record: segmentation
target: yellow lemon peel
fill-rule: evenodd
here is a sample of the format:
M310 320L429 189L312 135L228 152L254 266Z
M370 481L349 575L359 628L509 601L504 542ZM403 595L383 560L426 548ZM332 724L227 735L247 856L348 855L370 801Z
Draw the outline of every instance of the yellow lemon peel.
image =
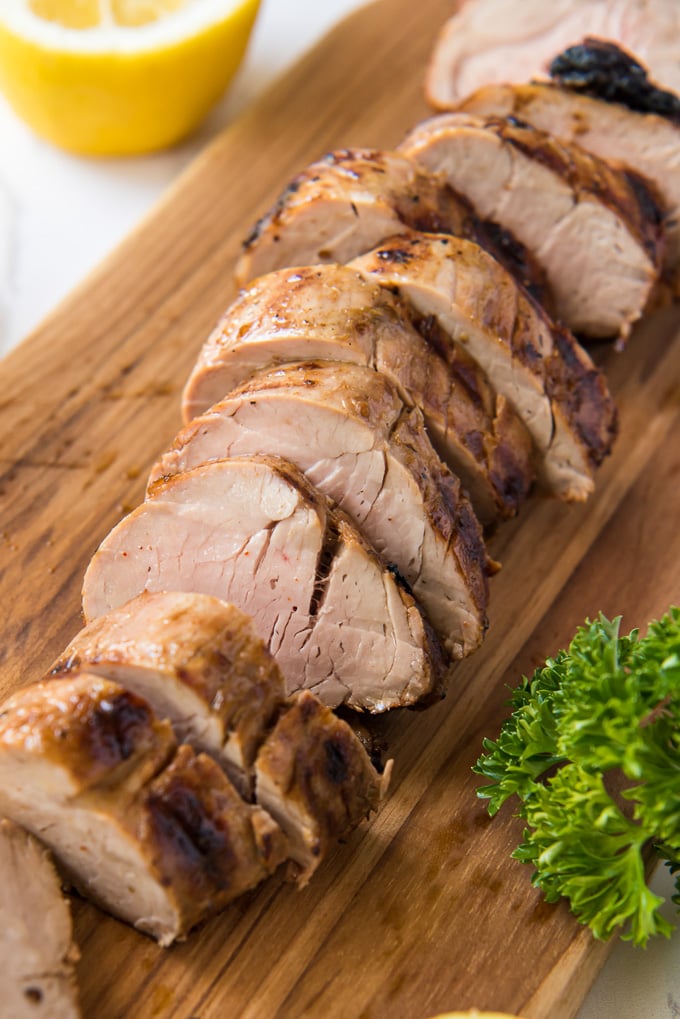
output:
M223 93L241 63L261 0L78 0L13 0L0 5L0 87L15 110L39 135L68 150L90 155L124 155L148 152L171 145L196 127Z

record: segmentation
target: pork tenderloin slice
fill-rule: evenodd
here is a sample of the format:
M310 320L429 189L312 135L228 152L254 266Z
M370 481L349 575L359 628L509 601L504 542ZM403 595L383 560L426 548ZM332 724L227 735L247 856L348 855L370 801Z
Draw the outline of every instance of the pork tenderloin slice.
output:
M486 628L487 574L494 569L487 557L478 521L456 478L441 463L426 436L420 411L406 408L394 387L379 373L360 365L306 362L261 372L180 432L173 446L152 469L151 482L224 456L271 452L295 463L313 483L347 513L385 560L405 579L454 658L468 654L480 644Z
M286 841L267 813L244 802L215 761L184 746L177 749L168 723L157 722L148 704L115 684L84 672L75 677L51 681L27 688L4 705L0 723L0 811L32 832L51 849L74 884L103 908L166 945L187 933L192 927L270 874L286 856ZM142 745L143 716L146 720L147 755L139 760L133 751ZM119 761L130 750L130 767L122 771ZM49 788L44 777L52 772L56 775Z
M668 281L675 293L680 293L680 125L665 117L650 113L636 112L621 104L608 102L547 83L535 83L512 85L505 84L485 86L463 100L458 109L479 116L515 117L570 143L577 143L580 147L602 159L628 167L652 182L661 198L666 244L665 267Z
M271 210L262 217L244 243L244 252L237 266L236 277L240 285L276 269L318 263L343 263L373 247L384 238L408 229L449 233L472 238L490 251L540 300L549 300L544 274L532 257L513 235L492 222L481 220L469 202L450 188L443 176L425 171L403 153L364 149L345 149L329 153L321 160L310 165L289 184Z
M156 719L148 703L104 678L80 674L57 682L42 682L25 687L3 703L0 712L0 751L18 770L14 787L30 798L30 789L38 785L46 799L61 802L86 795L89 790L107 785L125 786L131 797L165 764L176 747L170 724ZM23 790L23 775L30 784Z
M475 362L463 352L447 363L433 346L428 344L412 324L407 307L384 288L346 266L330 265L276 271L258 279L229 309L205 346L184 390L184 416L187 423L231 391L258 368L311 358L363 364L381 372L396 386L403 401L421 407L428 433L437 452L462 482L482 523L488 526L500 517L512 516L525 499L534 476L530 438L524 426L504 400L499 400Z
M421 123L403 142L403 150L427 169L444 173L451 184L469 198L480 214L506 226L532 253L545 271L554 300L557 317L572 331L591 338L627 337L634 322L641 317L664 264L661 215L650 191L639 177L632 181L629 172L617 170L595 156L516 120L493 117L484 118L465 113L447 113Z
M27 831L4 819L0 824L0 872L3 878L0 896L0 978L3 1000L0 1012L10 1019L77 1019L81 1014L78 1006L75 967L79 952L72 938L72 926L69 906L61 891L61 883L47 850Z
M234 606L206 595L175 592L145 593L94 621L76 636L50 674L59 678L82 670L109 678L148 700L157 716L170 718L177 739L213 756L225 769L239 791L253 798L256 763L261 789L258 802L270 815L285 822L281 827L288 839L287 853L302 869L305 881L324 856L329 844L353 828L378 804L388 782L389 768L379 775L352 729L308 691L285 701L282 675L246 616ZM336 629L331 623L321 654L338 653ZM340 561L337 568L351 574L354 564Z
M552 59L564 49L588 36L618 41L639 56L651 70L654 79L680 93L680 65L677 59L677 40L680 34L680 9L675 0L554 0L549 4L536 0L469 0L446 23L440 33L429 64L426 85L428 99L434 107L444 109L483 85L507 82L523 82L530 78L545 76Z
M423 172L407 156L387 151L356 149L333 152L311 164L290 182L273 207L259 220L246 240L236 274L240 285L278 268L327 262L342 263L407 225L458 232L463 229L470 208L460 202L443 181Z
M282 673L255 632L250 618L233 605L207 595L188 592L144 592L129 602L97 618L77 634L54 665L50 674L58 676L81 670L113 680L147 700L159 718L169 718L178 739L216 757L240 792L251 792L253 762L267 730L283 703L285 693Z
M277 822L288 838L291 857L301 869L301 882L306 883L331 845L348 833L373 811L377 810L387 788L391 771L390 761L381 777L375 770L363 746L348 724L340 719L307 690L294 695L263 744L256 762L256 793L258 801Z
M351 264L362 273L399 293L424 319L434 319L441 327L436 339L445 358L456 361L462 348L479 363L497 392L523 420L537 450L539 482L548 490L566 500L584 500L593 489L593 472L610 450L616 431L616 412L602 373L596 369L587 353L563 330L557 328L495 259L472 242L439 235L415 235L392 238Z
M119 524L103 542L87 570L84 586L84 608L87 619L94 619L145 591L194 591L227 599L252 616L254 628L276 659L284 675L288 692L310 687L332 706L342 703L361 710L378 711L415 702L439 690L444 670L442 655L431 631L411 596L340 512L333 511L297 469L273 457L241 457L208 463L155 484L152 496Z

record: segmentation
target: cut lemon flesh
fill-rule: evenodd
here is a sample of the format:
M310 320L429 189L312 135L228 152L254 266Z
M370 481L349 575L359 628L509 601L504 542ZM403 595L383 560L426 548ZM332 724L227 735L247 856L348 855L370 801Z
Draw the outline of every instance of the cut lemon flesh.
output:
M114 24L119 26L136 27L158 20L178 10L185 5L186 0L107 0L28 0L29 9L39 18L59 24L66 28L85 29Z
M261 0L29 0L0 0L0 87L18 114L40 135L68 150L93 155L124 155L151 151L177 142L197 126L224 91L241 63Z

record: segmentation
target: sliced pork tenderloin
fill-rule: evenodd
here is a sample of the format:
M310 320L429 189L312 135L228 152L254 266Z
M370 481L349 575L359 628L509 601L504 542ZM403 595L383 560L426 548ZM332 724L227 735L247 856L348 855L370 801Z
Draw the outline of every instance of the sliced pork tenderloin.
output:
M76 635L50 671L55 677L78 671L103 676L118 683L150 702L159 718L169 718L179 741L211 754L221 764L241 793L252 791L252 768L260 745L281 708L285 695L284 682L279 668L255 632L251 619L233 605L207 595L178 591L153 593L146 591L134 599L97 618Z
M336 151L311 164L289 183L271 210L262 217L244 243L244 251L237 267L237 280L242 285L253 279L278 268L330 262L342 263L388 236L399 231L403 225L457 232L465 230L469 209L466 203L460 202L443 180L421 170L405 156L387 151L358 149Z
M503 82L523 82L530 78L545 76L554 57L566 48L589 36L616 41L638 55L650 69L655 80L676 92L680 92L680 64L677 58L677 40L680 35L680 8L675 0L554 0L550 3L539 0L467 0L442 28L430 60L426 85L428 99L435 108L445 109L481 86Z
M310 688L331 706L343 703L360 710L381 711L437 694L443 675L443 661L437 643L413 599L341 512L333 510L295 467L273 457L239 457L205 464L155 484L149 498L113 529L92 559L84 580L83 605L89 621L127 602L144 590L200 592L230 601L252 617L254 628L282 669L288 692Z
M499 401L476 363L463 352L448 362L415 329L406 306L384 288L346 266L331 265L282 270L268 274L244 290L205 345L184 391L184 417L188 423L262 367L310 358L367 365L381 372L396 386L403 401L421 407L431 442L441 457L460 478L483 525L493 524L499 517L513 516L525 498L534 476L530 438L523 424L502 397Z
M669 118L649 112L636 112L620 103L607 102L551 83L532 83L513 85L489 85L478 90L460 103L460 110L478 116L515 117L570 143L576 143L582 148L600 158L630 168L650 181L655 187L661 202L666 243L665 275L675 295L680 294L680 125Z
M490 251L525 285L540 299L549 300L543 273L530 255L512 234L492 222L480 219L468 201L453 191L442 176L424 171L403 153L363 149L344 150L330 153L307 168L289 184L271 210L262 217L244 243L244 250L235 274L240 285L276 269L322 263L342 263L373 247L384 238L408 229L449 233L472 238Z
M442 465L427 437L419 409L405 407L396 390L383 375L360 365L306 361L260 373L186 427L151 472L151 484L202 463L225 456L270 452L296 463L312 483L344 509L390 566L406 580L452 656L461 658L479 646L486 630L487 576L494 568L486 554L480 526L458 480Z
M348 724L340 719L307 690L292 696L262 746L255 765L257 801L276 821L288 837L290 857L301 867L300 883L305 884L330 847L378 807L389 782L391 762L387 763L383 775L378 776L363 746Z
M61 883L47 850L29 832L4 819L0 824L0 873L3 879L0 894L0 981L2 988L1 1014L9 1019L76 1019L81 1014L78 1006L75 967L79 954L72 937L72 926L69 906L61 891Z
M496 220L511 231L531 252L544 269L554 299L557 318L573 331L590 338L627 337L634 322L640 318L659 278L664 256L662 217L653 195L642 179L628 171L617 170L593 155L512 118L478 117L465 113L449 113L420 123L403 143L404 151L428 169L445 173L448 180L471 200L481 215Z
M241 794L258 802L280 825L287 838L287 856L297 864L304 883L323 858L329 846L358 825L379 803L389 782L389 761L382 775L375 770L363 746L350 727L308 691L285 700L283 674L254 631L250 619L233 605L207 595L177 592L145 593L93 621L73 640L50 675L61 677L82 671L106 677L147 699L157 717L170 719L176 737L198 751L206 751L223 766Z
M472 242L439 235L413 235L393 238L353 262L351 266L390 289L395 290L426 320L433 319L439 327L436 340L444 356L455 360L463 347L483 368L492 385L522 419L537 449L539 481L548 491L566 500L584 500L593 489L593 472L610 450L616 431L616 412L603 375L569 334L553 325L542 310L494 259Z
M177 747L169 723L156 720L148 703L114 683L88 673L28 686L5 702L0 713L0 811L38 836L53 852L74 884L103 908L167 945L186 934L192 927L271 874L286 855L286 840L269 815L259 808L245 803L217 764L205 755L197 755L187 746Z

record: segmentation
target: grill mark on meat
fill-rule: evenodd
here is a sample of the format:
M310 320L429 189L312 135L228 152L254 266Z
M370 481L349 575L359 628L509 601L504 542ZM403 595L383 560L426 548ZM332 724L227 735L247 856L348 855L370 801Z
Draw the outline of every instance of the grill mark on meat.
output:
M540 304L548 310L552 310L552 297L543 271L525 246L508 230L496 222L476 217L472 239L496 258Z
M541 300L549 301L550 297L543 272L517 239L500 238L496 231L481 221L471 203L437 175L410 168L403 154L396 158L394 153L369 149L341 149L327 154L297 175L287 186L270 209L257 222L243 244L243 257L237 269L237 278L241 284L274 268L320 261L346 261L366 250L359 244L353 251L349 245L355 227L348 225L324 244L317 237L310 248L310 240L298 241L294 250L282 257L279 251L263 263L258 258L259 241L279 241L278 230L285 234L288 227L288 212L299 206L309 205L330 195L339 209L344 204L352 213L354 222L361 220L369 225L372 215L371 202L383 218L389 209L394 221L390 234L396 232L400 221L407 228L427 232L443 232L478 240L513 273L518 272L520 282L531 287ZM355 195L362 194L365 208L362 215ZM339 184L352 183L342 196ZM381 236L374 236L368 246L379 242Z
M659 232L663 229L666 218L663 207L663 202L655 186L641 174L625 166L622 171L634 192L640 207L643 217L651 223Z
M625 338L644 308L661 270L666 243L656 213L651 221L646 214L653 197L641 203L637 195L643 184L632 185L626 174L574 144L558 141L545 131L492 115L480 116L456 111L421 123L406 139L400 148L427 168L445 173L449 182L465 191L486 217L504 223L526 242L544 267L554 294L559 317L573 330L595 338L608 336ZM549 195L534 217L527 217L524 205L528 202L527 175ZM593 246L578 251L583 263L576 261L578 240L586 230L593 235ZM479 160L492 169L489 177L474 170Z
M603 376L593 366L587 367L580 358L568 333L556 325L553 334L558 356L551 358L548 367L548 375L551 393L566 407L582 438L589 459L593 467L598 467L608 454L618 433L618 414L609 394ZM605 405L610 408L607 416L595 411Z
M413 596L413 591L407 580L403 577L398 568L393 562L386 565L388 570L394 577L397 582L409 595Z
M568 148L550 135L514 117L492 117L486 118L486 123L506 142L555 173L566 182L572 191L575 206L583 196L591 195L622 217L642 245L653 264L658 263L663 219L659 206L659 201L652 192L652 185L633 171L622 171L621 177L610 173L606 163L592 159L585 151L573 147ZM513 172L519 172L519 168L513 165Z
M229 886L228 876L229 870L237 861L232 847L224 832L217 829L213 820L206 812L196 791L188 787L185 775L180 781L173 777L161 794L155 792L150 794L147 801L151 812L151 823L156 841L184 865L192 875L199 869L212 884L225 891ZM167 876L162 879L162 884L169 885L170 880Z
M99 700L92 714L87 732L92 752L104 766L109 766L117 761L127 761L138 747L140 732L146 731L152 716L151 708L144 700L124 690L118 696ZM59 730L57 735L66 736L65 730Z
M277 223L290 197L298 191L305 179L305 174L300 174L289 182L276 201L273 207L264 214L257 220L252 229L242 243L242 250L247 251L256 244L266 228L273 223Z
M582 43L569 47L551 61L548 69L551 79L561 86L604 101L621 104L636 112L657 114L680 124L680 97L655 85L649 78L646 68L614 42L587 36Z
M338 785L344 784L347 780L349 773L348 761L346 756L345 749L339 739L329 739L324 742L324 747L326 759L326 775L333 784Z
M644 188L638 190L637 197L645 216L652 222L659 220L653 203L661 205L666 245L664 274L658 298L666 297L666 285L670 292L668 296L677 295L680 284L680 235L677 212L680 207L680 185L678 181L678 140L680 126L671 120L655 114L633 111L619 103L611 103L553 83L535 82L531 84L486 86L467 98L459 107L463 111L478 115L506 115L514 112L537 128L548 131L570 143L576 143L599 158L613 162L625 175L632 171L642 177ZM637 180L629 177L628 184L637 190Z

